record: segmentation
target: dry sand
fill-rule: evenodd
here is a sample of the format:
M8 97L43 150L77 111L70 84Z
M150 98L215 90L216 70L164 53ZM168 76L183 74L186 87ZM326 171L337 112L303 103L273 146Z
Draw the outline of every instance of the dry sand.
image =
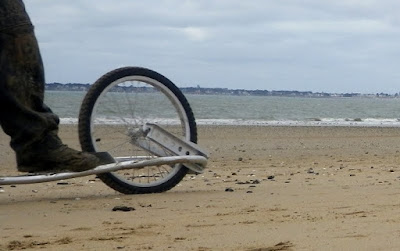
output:
M145 195L122 195L107 187L93 176L69 180L62 186L56 182L29 185L3 186L0 190L0 250L40 249L55 250L400 250L400 128L302 127L199 127L199 143L212 154L208 169L201 175L187 177L175 188L165 193ZM8 147L8 137L2 134L0 138L2 174L16 174L13 151ZM62 126L61 137L71 146L78 148L76 127ZM111 210L116 206L134 207L134 211L124 212Z

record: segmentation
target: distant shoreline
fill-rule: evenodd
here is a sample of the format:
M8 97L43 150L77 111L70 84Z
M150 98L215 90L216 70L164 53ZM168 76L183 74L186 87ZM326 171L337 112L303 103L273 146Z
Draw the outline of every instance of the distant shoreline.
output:
M180 89L184 94L203 95L219 95L242 96L261 96L284 97L295 97L328 98L349 98L353 97L362 98L398 98L400 97L399 93L393 94L380 93L372 94L350 93L332 93L320 92L302 91L270 90L272 91L264 90L249 90L239 89L217 88L204 88L197 86L199 87L180 87ZM88 91L91 85L90 84L72 83L63 84L59 83L47 83L45 86L46 91Z

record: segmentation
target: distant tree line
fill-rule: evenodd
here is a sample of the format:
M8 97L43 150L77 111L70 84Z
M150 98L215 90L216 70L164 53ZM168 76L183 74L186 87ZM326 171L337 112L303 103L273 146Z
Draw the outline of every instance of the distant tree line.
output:
M382 93L371 94L351 93L330 93L322 92L300 91L274 90L270 91L266 90L250 90L240 89L218 88L203 88L199 86L195 87L181 87L180 89L183 93L187 94L208 95L224 95L247 96L271 96L294 97L383 97L387 98L392 97L399 97L398 93L394 94L394 95ZM65 84L59 83L53 82L55 83L49 83L45 85L46 90L53 91L88 91L91 85L90 84L74 83L69 83ZM132 85L130 86L119 86L115 87L110 91L117 92L134 92L149 93L154 91L154 89L149 87L137 87Z

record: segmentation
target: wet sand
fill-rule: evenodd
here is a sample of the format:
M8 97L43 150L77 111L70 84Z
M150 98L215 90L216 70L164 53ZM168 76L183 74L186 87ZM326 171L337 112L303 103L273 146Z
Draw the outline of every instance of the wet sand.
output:
M399 250L400 243L400 128L322 127L279 127L210 126L199 128L199 143L211 153L208 169L201 175L187 175L177 187L165 193L144 195L124 195L114 191L92 176L57 182L27 185L5 186L0 187L0 250L42 249L51 250ZM14 154L8 146L8 137L1 133L0 140L2 175L16 175ZM62 126L60 134L66 144L78 148L76 127ZM128 212L111 210L116 206L125 206L136 209Z

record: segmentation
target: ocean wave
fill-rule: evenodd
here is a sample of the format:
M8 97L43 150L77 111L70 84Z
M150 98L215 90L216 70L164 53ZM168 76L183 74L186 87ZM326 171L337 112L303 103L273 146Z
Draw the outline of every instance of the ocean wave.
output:
M212 125L219 126L217 125L240 126L339 126L362 127L400 127L400 123L399 119L386 118L382 119L370 118L363 119L359 118L354 119L342 118L315 118L303 121L289 120L277 120L273 121L261 120L228 119L197 119L196 122L199 125ZM133 119L111 119L102 119L97 121L96 124L120 124L133 123ZM161 119L153 119L146 122L162 124L178 124L180 121L171 119L168 120L159 118ZM61 124L78 124L78 118L61 118L60 120Z
M206 120L200 119L196 121L198 125L233 125L256 126L340 126L363 127L400 127L400 121L397 119L375 119L371 118L363 119L347 119L325 118L320 119L310 120L303 121L289 120L270 121L260 120L242 120L234 119L212 120Z

